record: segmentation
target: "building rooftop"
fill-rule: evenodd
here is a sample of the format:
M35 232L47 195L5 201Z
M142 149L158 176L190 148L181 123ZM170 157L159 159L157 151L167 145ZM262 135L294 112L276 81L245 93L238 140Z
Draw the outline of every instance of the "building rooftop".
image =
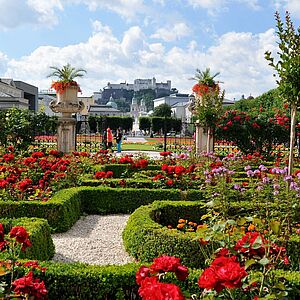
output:
M94 104L96 105L90 105L89 112L116 112L121 113L121 111L112 107L111 107L104 105L98 105Z

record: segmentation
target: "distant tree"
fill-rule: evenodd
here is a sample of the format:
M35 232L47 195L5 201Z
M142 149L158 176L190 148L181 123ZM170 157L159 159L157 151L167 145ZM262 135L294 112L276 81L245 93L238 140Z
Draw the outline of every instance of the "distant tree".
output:
M154 108L153 116L160 117L171 117L172 112L171 107L171 106L165 103L162 104Z
M288 174L291 175L293 166L293 150L295 142L295 133L297 109L300 107L300 26L296 31L290 18L290 14L286 11L285 24L281 21L280 14L276 11L275 16L277 24L277 31L276 33L279 39L278 44L279 48L277 52L278 56L277 63L269 50L265 54L265 58L269 61L269 65L273 67L279 78L277 81L280 93L284 100L289 104L291 111L290 143L289 163Z

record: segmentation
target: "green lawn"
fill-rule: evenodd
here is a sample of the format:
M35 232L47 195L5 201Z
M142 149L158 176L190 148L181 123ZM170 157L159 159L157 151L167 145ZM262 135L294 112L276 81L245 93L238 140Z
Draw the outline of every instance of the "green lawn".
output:
M139 143L141 144L127 143L122 143L122 145L121 149L125 151L133 150L140 151L159 151L153 149L153 145L145 144Z

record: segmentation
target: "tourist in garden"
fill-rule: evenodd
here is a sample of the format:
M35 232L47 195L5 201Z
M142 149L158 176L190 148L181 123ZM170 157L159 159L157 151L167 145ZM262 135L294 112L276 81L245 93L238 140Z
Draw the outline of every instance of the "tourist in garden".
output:
M112 149L113 136L112 133L111 129L108 127L107 130L107 149Z
M121 147L123 134L122 133L122 129L120 128L118 128L116 132L115 136L117 147L117 153L121 153Z

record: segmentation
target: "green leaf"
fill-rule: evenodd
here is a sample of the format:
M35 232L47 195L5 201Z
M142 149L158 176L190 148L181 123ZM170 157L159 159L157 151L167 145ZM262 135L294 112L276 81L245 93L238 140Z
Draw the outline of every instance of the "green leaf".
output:
M252 249L257 249L261 248L262 244L262 240L261 236L258 236L252 245Z
M247 221L245 220L247 219L243 217L239 219L238 218L237 225L241 226L245 224Z
M232 225L236 225L237 224L235 220L229 219L231 220L227 220L227 224Z
M260 264L264 266L268 264L269 263L269 259L265 257L263 258L259 261L259 265Z
M280 233L281 225L282 224L278 221L271 221L270 223L270 227L273 232L277 235Z
M275 288L279 289L283 291L287 290L286 289L285 285L281 282L277 282L275 285Z
M252 259L250 259L246 261L245 264L245 269L246 269L252 265L256 263L256 260Z

